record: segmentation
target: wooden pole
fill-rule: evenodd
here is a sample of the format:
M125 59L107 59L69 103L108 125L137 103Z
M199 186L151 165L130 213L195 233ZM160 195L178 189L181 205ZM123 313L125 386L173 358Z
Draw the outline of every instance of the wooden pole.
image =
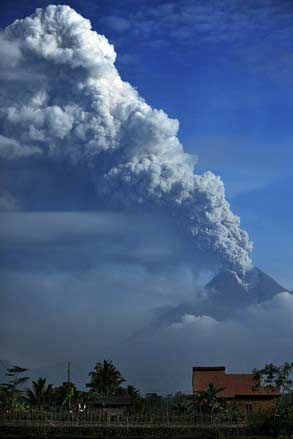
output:
M71 375L71 366L69 361L68 364L67 373L68 389L68 410L70 410L71 406L70 395L70 391Z

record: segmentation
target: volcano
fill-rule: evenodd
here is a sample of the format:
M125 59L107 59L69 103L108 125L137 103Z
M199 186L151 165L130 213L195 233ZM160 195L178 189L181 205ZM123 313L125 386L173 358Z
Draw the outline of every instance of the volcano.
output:
M222 299L229 302L234 305L239 304L259 303L270 299L278 293L287 291L289 290L282 286L270 276L265 273L257 267L253 267L252 269L248 270L244 276L240 276L234 271L230 270L226 270L219 273L205 286L206 290L217 300Z
M242 309L254 304L260 303L270 299L277 294L283 292L289 292L289 290L281 285L269 275L265 273L257 267L253 267L242 276L232 270L225 270L218 273L202 290L198 291L199 295L196 299L189 302L181 303L174 307L170 307L162 311L157 320L156 325L160 327L165 324L169 325L172 323L181 321L183 316L187 314L198 315L208 315L218 320L223 320L233 316Z

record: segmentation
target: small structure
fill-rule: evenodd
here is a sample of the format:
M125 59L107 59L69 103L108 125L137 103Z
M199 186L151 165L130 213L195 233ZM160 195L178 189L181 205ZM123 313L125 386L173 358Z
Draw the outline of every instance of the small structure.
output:
M207 390L209 384L213 384L217 388L221 388L225 389L218 393L218 397L229 402L237 402L242 412L249 413L263 410L272 411L275 405L277 399L280 395L280 391L278 388L272 389L268 389L260 385L260 382L256 381L254 374L226 374L225 367L223 366L219 366L217 367L193 367L192 385L193 387L193 395Z
M95 402L95 407L100 409L101 413L103 413L109 415L122 415L126 413L133 405L131 398L128 396L113 396L109 397L106 397L99 399Z

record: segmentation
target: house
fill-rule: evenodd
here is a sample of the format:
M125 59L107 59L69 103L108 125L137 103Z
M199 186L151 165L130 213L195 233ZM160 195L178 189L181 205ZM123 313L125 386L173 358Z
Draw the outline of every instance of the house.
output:
M193 389L193 395L201 392L207 390L209 384L213 384L217 388L224 388L217 396L222 399L228 402L237 402L242 412L255 412L263 410L271 411L274 407L277 399L280 395L280 391L278 388L268 389L262 386L256 380L253 374L227 374L224 366L220 366L216 367L193 367L192 383Z

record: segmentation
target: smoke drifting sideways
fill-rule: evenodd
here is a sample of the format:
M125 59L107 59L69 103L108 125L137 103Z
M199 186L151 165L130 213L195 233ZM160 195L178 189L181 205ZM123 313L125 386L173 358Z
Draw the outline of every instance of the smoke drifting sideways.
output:
M105 37L92 30L90 22L68 6L51 5L44 9L39 9L31 16L14 22L0 33L0 54L1 58L0 77L2 83L0 101L0 157L4 167L20 167L36 168L38 161L60 169L71 167L76 173L77 181L80 171L97 198L97 207L100 199L106 207L125 210L140 209L145 210L158 209L173 217L197 250L207 252L223 266L244 273L251 265L250 253L252 245L246 232L241 229L239 217L233 214L225 197L224 185L220 178L209 171L201 175L195 173L196 158L185 152L177 137L179 122L170 118L161 110L152 109L129 83L122 81L115 66L116 53ZM4 198L14 197L12 176L1 181ZM23 210L29 208L29 196L27 192L21 201Z

